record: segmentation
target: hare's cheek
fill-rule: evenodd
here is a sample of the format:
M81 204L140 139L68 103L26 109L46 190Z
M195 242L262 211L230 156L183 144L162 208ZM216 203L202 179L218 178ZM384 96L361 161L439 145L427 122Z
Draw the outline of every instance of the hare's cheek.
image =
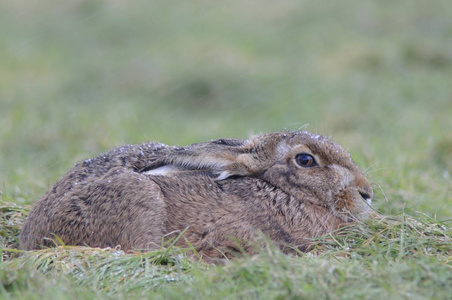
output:
M367 213L371 210L368 203L361 197L358 190L352 188L348 188L341 191L339 193L336 197L334 208L337 212L344 215L344 218L346 215L348 220L351 217L350 221L357 218L360 219L364 219Z
M325 175L329 178L328 182L334 182L336 188L341 189L345 189L350 186L350 185L355 179L355 177L352 172L348 169L344 167L337 165L336 165L327 166L328 170L331 172Z
M343 190L339 192L340 193L336 196L336 200L334 203L334 209L340 212L345 212L350 211L350 209L353 205L353 198L349 190Z

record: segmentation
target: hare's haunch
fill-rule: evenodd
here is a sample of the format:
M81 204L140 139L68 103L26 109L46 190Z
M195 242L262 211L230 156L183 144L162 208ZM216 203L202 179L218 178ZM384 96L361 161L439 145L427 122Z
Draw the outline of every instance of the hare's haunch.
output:
M309 249L309 239L334 230L348 222L366 217L370 211L369 205L373 194L368 181L345 150L335 143L323 137L300 131L259 135L248 140L223 139L195 144L181 148L155 143L147 143L117 148L103 155L77 164L52 187L33 207L20 234L20 248L28 250L52 246L56 236L68 245L86 245L94 247L113 247L120 245L122 249L152 250L161 247L162 240L172 238L184 231L183 237L178 240L177 245L186 246L188 242L201 254L208 257L218 257L228 255L239 247L251 252L247 242L255 241L257 236L264 234L285 249L296 247L303 250Z

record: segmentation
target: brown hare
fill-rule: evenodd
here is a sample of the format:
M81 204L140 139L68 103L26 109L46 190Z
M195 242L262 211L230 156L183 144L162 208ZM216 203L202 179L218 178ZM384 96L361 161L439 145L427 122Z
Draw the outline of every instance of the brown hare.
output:
M177 242L179 246L193 245L197 252L207 258L227 256L239 249L250 252L254 251L244 243L237 247L239 241L251 242L263 234L278 244L287 252L297 248L303 251L309 249L310 239L334 230L349 222L365 218L371 210L369 205L373 194L370 184L345 150L327 138L302 131L292 131L259 135L247 140L223 139L200 143L181 148L155 143L148 143L121 147L95 158L78 163L51 188L33 207L20 234L20 248L28 250L52 246L56 236L68 245L86 245L94 247L114 247L118 245L124 250L151 250L159 248L163 240L173 238L184 232Z

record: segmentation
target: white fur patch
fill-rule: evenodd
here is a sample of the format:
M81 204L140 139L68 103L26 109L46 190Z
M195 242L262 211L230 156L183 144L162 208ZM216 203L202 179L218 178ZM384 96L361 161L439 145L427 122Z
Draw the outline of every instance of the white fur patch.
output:
M277 155L280 157L282 157L286 155L291 149L287 144L285 141L282 141L278 144L277 149Z
M222 180L226 179L232 175L229 171L223 171L217 178L217 180Z
M146 172L145 173L145 174L153 176L168 176L177 171L181 169L172 165L166 165Z
M231 163L231 160L226 159L218 156L212 155L206 155L202 156L195 157L197 156L187 157L178 157L174 158L173 163L177 165L191 169L196 169L200 170L205 169L218 169L223 167Z

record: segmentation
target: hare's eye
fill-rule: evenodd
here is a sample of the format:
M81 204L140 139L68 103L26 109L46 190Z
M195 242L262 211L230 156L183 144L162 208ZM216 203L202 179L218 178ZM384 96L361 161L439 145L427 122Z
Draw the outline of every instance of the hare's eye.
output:
M298 165L302 167L312 167L317 165L317 164L313 156L309 154L303 153L299 153L301 154L296 155L295 160Z

